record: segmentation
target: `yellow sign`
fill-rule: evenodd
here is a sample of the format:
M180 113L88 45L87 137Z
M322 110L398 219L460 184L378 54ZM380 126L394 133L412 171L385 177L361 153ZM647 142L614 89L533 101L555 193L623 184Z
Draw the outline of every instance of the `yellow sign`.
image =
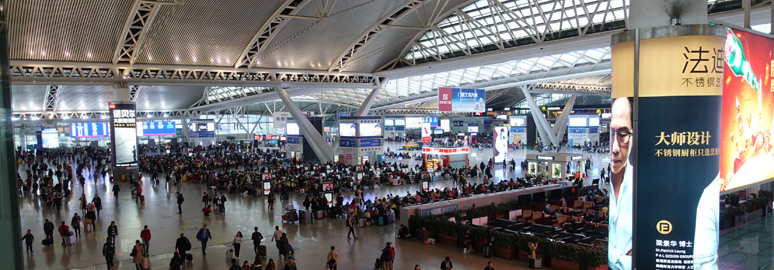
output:
M706 96L722 94L724 61L723 53L725 38L720 36L680 36L672 37L645 39L640 41L639 96L644 97L675 96ZM612 97L632 97L634 82L634 41L629 41L616 44L612 46Z
M671 222L670 222L666 220L660 220L657 224L657 231L663 235L667 235L667 234L671 233L673 227L672 226Z

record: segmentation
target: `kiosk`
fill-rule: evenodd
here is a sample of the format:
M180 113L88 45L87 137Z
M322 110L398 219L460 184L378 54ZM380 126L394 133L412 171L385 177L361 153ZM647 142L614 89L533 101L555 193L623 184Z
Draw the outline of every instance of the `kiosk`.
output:
M526 154L526 160L528 163L528 173L554 179L564 179L568 176L574 175L574 173L579 171L586 176L582 169L585 165L586 160L583 155L579 154L561 153L538 153L536 154Z
M435 166L437 164L432 157L428 157L428 155L436 155L440 157L440 161L442 165L437 167L466 168L469 164L469 160L468 156L469 152L469 147L446 148L440 147L423 147L422 150L423 158L423 162L428 165L428 170L431 163Z

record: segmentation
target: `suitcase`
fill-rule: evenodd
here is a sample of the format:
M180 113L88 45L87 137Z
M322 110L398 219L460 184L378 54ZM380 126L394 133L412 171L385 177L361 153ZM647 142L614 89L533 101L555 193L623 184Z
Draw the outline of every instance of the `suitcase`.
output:
M51 239L46 239L42 240L41 244L45 246L48 246L53 244L53 240Z
M365 227L365 220L363 219L359 219L358 222L359 227Z
M534 269L542 268L542 260L540 259L530 259L529 264L529 268Z
M145 203L145 196L143 195L141 195L140 198L141 203Z
M185 260L188 262L192 262L193 259L193 255L189 253L185 255Z
M323 210L318 210L316 213L316 218L318 219L322 219L324 217L323 214Z
M234 250L231 248L229 248L226 253L227 258L229 259L233 258L234 254Z
M394 215L388 215L387 218L387 223L389 224L394 223Z
M378 224L379 226L383 226L384 224L384 217L380 216L379 218L378 216Z
M259 253L258 255L263 257L267 257L267 249L265 245L260 245L259 248L258 253Z
M149 258L145 257L142 260L142 268L145 269L150 269L150 265Z

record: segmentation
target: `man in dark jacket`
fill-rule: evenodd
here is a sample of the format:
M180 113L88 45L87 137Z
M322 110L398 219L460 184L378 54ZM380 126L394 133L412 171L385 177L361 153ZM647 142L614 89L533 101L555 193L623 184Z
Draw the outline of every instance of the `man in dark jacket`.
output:
M31 230L28 229L26 234L20 239L24 241L25 241L26 251L27 253L31 253L33 252L32 247L33 242L34 244L34 237L31 233Z
M108 238L105 244L103 245L102 254L105 258L106 259L107 267L108 270L113 269L113 259L115 255L115 245L111 242L112 241Z
M180 214L182 214L182 205L184 201L184 199L183 195L179 192L177 192L177 202L179 213Z
M118 184L116 184L118 183L114 184L112 190L115 198L118 199L118 195L120 191L120 188Z
M175 249L180 253L182 258L185 259L186 255L186 252L191 249L191 244L187 237L186 238L182 232L176 242Z
M446 256L444 261L441 264L441 270L451 270L453 267L452 261L451 261L449 256Z
M258 227L254 227L254 231L251 238L253 240L254 246L254 250L256 254L256 255L260 255L259 252L259 247L263 238L262 234L259 232L258 231Z
M45 219L44 227L45 239L50 239L53 241L54 224L47 219Z
M109 238L113 244L114 242L115 244L115 239L118 234L118 230L116 224L115 226L115 221L111 221L111 223L107 229L108 240Z
M212 239L212 237L210 231L208 230L206 225L203 225L201 229L198 232L196 236L197 240L201 241L202 247L202 255L206 255L206 252L207 242Z

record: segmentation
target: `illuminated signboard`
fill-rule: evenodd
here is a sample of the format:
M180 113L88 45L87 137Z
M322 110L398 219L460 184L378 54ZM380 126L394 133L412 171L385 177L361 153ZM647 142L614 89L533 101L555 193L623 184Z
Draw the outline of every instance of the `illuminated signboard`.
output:
M423 147L422 149L422 153L425 154L449 155L460 154L466 154L470 151L468 147L454 148L439 148L427 147Z
M356 124L354 123L339 123L339 136L344 137L355 137L356 135Z
M554 156L548 156L538 155L537 158L538 160L542 160L549 161L554 160Z
M152 121L148 122L140 122L140 127L138 130L138 136L156 136L171 135L175 135L175 121Z
M111 127L111 141L115 151L111 151L114 162L114 166L121 167L132 166L137 164L137 134L135 109L136 105L132 103L130 104L109 104L109 108Z
M368 137L381 136L382 134L382 128L380 123L364 123L360 122L359 136L364 137Z
M75 138L86 138L101 137L105 137L109 136L109 127L108 123L103 123L94 122L90 123L70 123L70 137Z
M300 129L297 123L293 123L289 122L286 125L286 134L289 135L301 135L300 133Z

